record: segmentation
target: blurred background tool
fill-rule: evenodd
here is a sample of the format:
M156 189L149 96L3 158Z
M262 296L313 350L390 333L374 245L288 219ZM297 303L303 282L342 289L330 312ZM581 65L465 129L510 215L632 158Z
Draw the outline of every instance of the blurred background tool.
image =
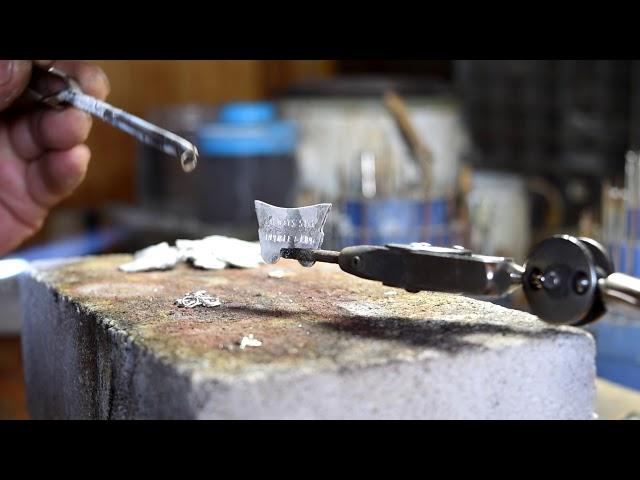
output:
M640 278L640 158L637 152L628 151L625 158L624 185L617 187L606 181L603 187L602 210L602 238L618 270ZM609 314L603 322L593 326L592 331L597 340L598 352L597 363L600 374L604 377L630 387L640 389L640 327L637 314L633 312Z
M625 158L624 184L622 188L613 187L609 182L605 183L603 190L602 221L602 236L615 263L621 271L640 277L640 244L638 243L640 230L640 158L637 152L628 151Z
M392 114L404 141L411 152L414 160L421 169L424 182L424 188L427 193L432 181L432 169L433 157L431 152L420 138L412 124L409 113L405 104L399 95L392 91L385 93L385 104Z
M329 200L337 207L327 224L326 248L339 248L360 243L383 244L391 242L427 241L437 244L453 242L462 243L465 225L458 225L455 219L457 181L461 156L466 146L466 137L454 92L443 82L431 77L412 77L405 75L345 75L326 80L301 82L286 89L280 100L285 115L299 123L301 131L301 142L299 147L300 179L306 203ZM388 92L395 92L395 96L388 97Z
M563 202L564 221L561 227L566 231L576 230L584 210L600 211L601 180L620 176L624 168L624 154L630 148L635 148L640 140L633 134L640 126L640 62L616 60L466 60L453 62L455 81L474 149L468 159L476 168L510 172L527 178L540 177L559 192ZM537 195L531 195L530 223L535 237L539 228L544 228L549 202Z

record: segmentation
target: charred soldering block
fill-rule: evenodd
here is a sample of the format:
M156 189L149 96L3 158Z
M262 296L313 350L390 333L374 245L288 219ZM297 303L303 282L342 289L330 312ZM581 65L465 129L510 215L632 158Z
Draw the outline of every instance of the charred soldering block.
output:
M293 419L591 419L595 397L595 351L592 336L578 328L550 326L531 315L453 294L426 292L413 294L345 274L337 265L319 263L312 268L302 268L295 259L246 270L197 271L182 264L169 271L126 273L117 268L132 257L121 255L88 258L54 266L41 265L22 278L23 348L29 413L35 418L121 419L126 418ZM203 290L220 301L215 307L180 308L175 299ZM288 274L269 275L277 268Z

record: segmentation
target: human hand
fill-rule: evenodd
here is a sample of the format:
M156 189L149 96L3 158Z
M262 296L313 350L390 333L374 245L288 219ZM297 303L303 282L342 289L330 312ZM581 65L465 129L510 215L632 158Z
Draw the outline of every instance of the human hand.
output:
M76 79L85 93L104 100L109 92L109 82L103 71L98 67L79 61L52 61L0 60L0 256L15 248L41 228L49 210L75 190L85 177L90 157L90 149L84 144L90 132L92 121L90 115L73 108L54 110L45 106L38 106L28 110L16 110L13 106L27 86L31 78L31 71L34 63L44 66L54 65Z

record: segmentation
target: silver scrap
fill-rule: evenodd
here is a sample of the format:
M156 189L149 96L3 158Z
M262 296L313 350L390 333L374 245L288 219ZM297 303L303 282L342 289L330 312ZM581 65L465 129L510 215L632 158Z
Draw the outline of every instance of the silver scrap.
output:
M260 255L260 245L256 242L252 242L244 241L239 239L221 236L209 236L202 240L204 250L208 250L220 260L225 262L234 267L243 268L255 268L264 263Z
M165 270L173 268L179 260L180 256L177 248L169 246L167 242L164 242L145 248L135 253L132 261L119 266L120 270L128 273L158 270Z
M134 255L134 260L119 267L124 272L137 272L157 270L164 270L172 268L179 262L188 262L195 267L210 270L224 269L228 267L247 268L255 268L264 263L260 255L260 245L256 242L250 242L222 236L211 236L196 240L190 240L182 239L176 240L176 246L170 246L165 242L141 250Z
M222 302L217 298L213 297L204 290L200 290L195 292L190 292L186 294L180 299L176 299L174 303L180 307L187 308L194 308L198 306L208 307L208 308L220 306Z
M239 347L242 351L243 350L248 346L253 347L258 347L262 345L262 341L259 340L255 338L253 334L249 334L248 336L244 336L241 340Z
M227 263L221 260L212 254L201 254L191 259L192 265L199 268L206 270L217 270L224 269L228 267Z
M230 266L241 268L257 268L260 264L264 263L260 256L260 248L258 243L245 241L238 239L227 237L214 235L198 240L177 240L176 245L183 260L191 262L194 266L207 269L221 269Z
M206 246L203 240L182 240L176 240L176 246L178 250L181 261L191 262L194 266L205 269L217 270L226 268L229 265L224 261L218 258L212 250Z
M281 279L292 275L292 272L287 270L282 270L278 269L280 270L273 270L268 272L268 277L272 278Z
M276 263L280 257L280 249L287 248L316 249L320 247L324 238L323 228L329 214L332 205L327 203L297 208L281 208L256 200L255 206L259 227L259 234L261 254L264 261L271 264ZM310 267L316 262L299 262L304 266Z

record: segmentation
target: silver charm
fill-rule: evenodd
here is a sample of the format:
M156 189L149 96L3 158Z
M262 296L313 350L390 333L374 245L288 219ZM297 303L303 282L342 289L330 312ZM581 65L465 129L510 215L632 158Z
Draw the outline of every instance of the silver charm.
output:
M327 203L297 208L281 208L256 200L255 206L259 227L259 234L261 254L264 261L271 264L276 263L280 257L280 249L285 248L314 249L321 247L324 236L323 228L331 208L331 204ZM299 262L304 266L312 266L314 262Z

